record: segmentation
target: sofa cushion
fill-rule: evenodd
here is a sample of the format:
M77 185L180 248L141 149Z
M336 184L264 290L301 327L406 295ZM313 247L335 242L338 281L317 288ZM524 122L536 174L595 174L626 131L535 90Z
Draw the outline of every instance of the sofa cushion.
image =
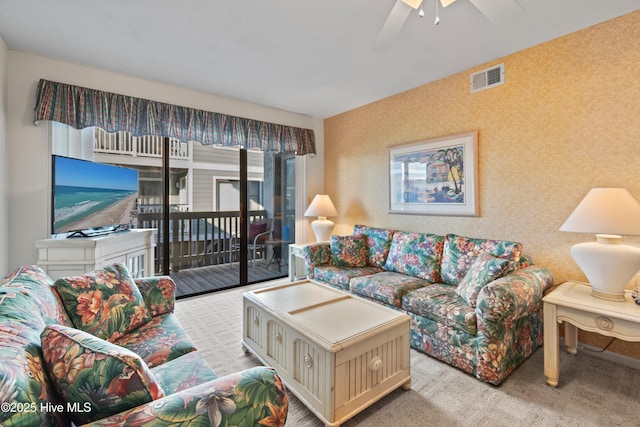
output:
M200 352L195 351L172 360L162 365L150 369L156 380L167 396L168 395L193 387L217 378L217 376L201 354Z
M79 330L59 325L48 325L41 334L42 350L49 374L57 391L68 404L77 405L75 410L68 411L70 418L78 425L94 421L163 397L164 392L143 360L133 352Z
M384 267L385 270L409 275L417 277L433 282L440 282L440 264L444 241L444 237L432 234L405 232L395 232L393 236L389 254Z
M404 296L402 300L402 308L406 311L432 320L436 322L450 327L461 332L472 335L476 335L477 329L477 319L475 311L463 298L458 295L454 286L438 283L413 291Z
M442 257L441 274L443 283L457 286L465 276L477 257L482 253L487 253L495 257L506 259L510 261L510 270L515 268L519 261L522 250L522 245L516 242L484 239L468 238L451 234L447 234Z
M314 279L324 282L344 290L348 290L350 280L354 277L364 276L374 274L383 270L375 267L339 267L328 265L322 265L314 268L313 273Z
M75 327L103 339L113 342L123 335L149 321L152 317L147 309L141 294L129 272L123 264L117 263L81 276L70 277L58 279L54 284Z
M442 361L458 368L474 376L476 375L476 367L478 363L477 343L478 339L475 335L469 334L426 317L407 312L411 319L411 326L409 338L411 347L434 357Z
M135 278L134 280L152 317L163 314L169 313L174 311L175 303L175 294L176 286L174 281L169 276L154 276L156 277Z
M354 234L360 234L365 236L367 245L368 257L368 265L383 268L389 253L394 232L395 231L386 229L373 227L362 225L355 225L354 230Z
M58 294L53 286L53 281L38 265L27 265L19 268L9 273L0 280L0 287L4 288L8 293L14 292L22 295L31 302L22 304L21 302L21 307L25 307L29 310L34 310L40 313L41 317L33 316L34 311L30 312L28 317L23 321L32 322L56 323L64 325L71 325L71 322L62 305ZM38 336L45 324L40 325L36 327ZM11 316L11 312L7 312L4 316Z
M476 303L480 290L489 283L504 275L509 266L509 260L495 257L487 253L483 253L478 256L465 276L460 282L455 291L472 307L476 307Z
M118 339L114 343L130 350L142 357L150 368L163 364L189 353L194 352L196 348L193 342L185 332L175 315L171 313L166 314L154 317L148 322Z
M40 334L48 323L71 324L53 287L53 282L39 266L29 265L13 270L0 280L0 402L17 404L29 410L19 411L0 411L0 426L65 425L64 412L47 410L47 403L59 403L56 393L49 384L40 345Z
M19 412L6 410L0 412L0 426L32 426L47 425L45 426L63 425L56 422L53 417L62 417L63 413L56 413L45 410L47 402L56 403L56 394L49 384L40 349L39 333L36 333L23 324L10 319L0 322L0 386L0 402L24 404L29 410ZM33 339L25 337L34 334ZM29 405L35 405L32 411ZM1 299L6 295L0 295ZM1 308L5 304L0 304Z
M340 236L336 235L331 235L330 239L331 257L331 264L335 266L344 267L363 267L367 266L367 262L368 254L365 237L362 235Z
M393 272L381 272L376 274L365 276L352 278L350 282L349 289L354 294L400 308L402 303L402 297L409 292L422 287L430 285L429 281L412 276Z

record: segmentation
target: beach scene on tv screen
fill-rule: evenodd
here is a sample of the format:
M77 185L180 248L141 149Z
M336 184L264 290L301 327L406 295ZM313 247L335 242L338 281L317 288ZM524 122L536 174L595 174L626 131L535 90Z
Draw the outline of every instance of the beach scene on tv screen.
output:
M54 210L53 233L60 233L133 223L136 219L138 188L138 174L137 170L61 157L57 157L55 167Z

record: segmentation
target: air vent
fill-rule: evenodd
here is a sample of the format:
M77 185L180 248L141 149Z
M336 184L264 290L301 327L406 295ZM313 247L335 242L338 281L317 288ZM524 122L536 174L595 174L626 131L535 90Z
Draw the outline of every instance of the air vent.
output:
M504 83L504 64L501 64L475 73L470 76L470 85L471 93L497 86Z

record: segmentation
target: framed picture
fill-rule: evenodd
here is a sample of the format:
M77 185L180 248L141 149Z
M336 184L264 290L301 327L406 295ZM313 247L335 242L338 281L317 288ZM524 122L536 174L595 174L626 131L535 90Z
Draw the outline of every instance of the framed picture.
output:
M463 216L479 216L478 183L477 131L471 132L395 146L389 148L390 213Z

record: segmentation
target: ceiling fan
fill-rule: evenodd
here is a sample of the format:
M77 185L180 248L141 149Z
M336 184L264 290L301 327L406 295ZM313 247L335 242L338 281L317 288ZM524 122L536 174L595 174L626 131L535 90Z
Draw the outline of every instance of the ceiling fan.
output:
M375 43L375 48L382 49L389 47L400 31L411 12L421 7L423 0L396 0L396 1ZM524 11L515 0L468 0L494 24L500 25L512 19ZM445 8L457 0L436 0Z

